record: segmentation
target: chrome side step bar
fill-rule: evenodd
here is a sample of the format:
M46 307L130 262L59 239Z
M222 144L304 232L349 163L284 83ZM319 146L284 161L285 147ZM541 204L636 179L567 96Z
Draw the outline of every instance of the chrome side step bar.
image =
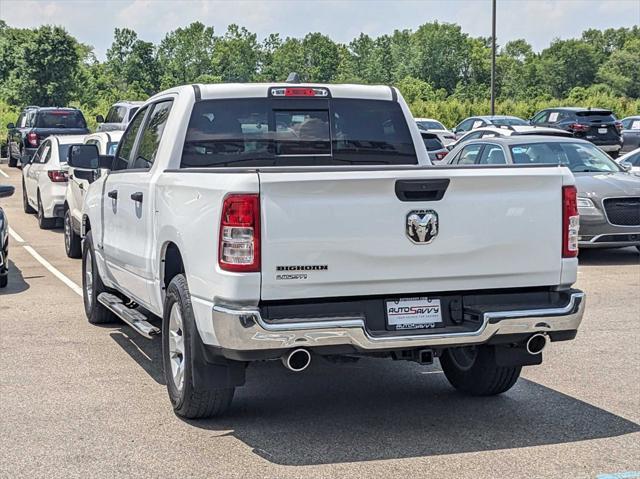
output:
M109 293L104 292L98 295L98 301L130 326L137 332L146 338L151 339L155 336L160 334L161 330L149 323L144 315L135 309L130 308L125 305L119 297Z

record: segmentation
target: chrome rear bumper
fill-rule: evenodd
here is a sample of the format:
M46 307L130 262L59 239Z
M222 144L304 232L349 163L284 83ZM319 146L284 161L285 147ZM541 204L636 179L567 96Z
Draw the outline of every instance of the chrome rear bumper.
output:
M570 295L568 302L565 306L556 308L491 312L484 313L480 327L472 332L440 334L431 333L408 335L387 335L373 336L365 329L365 318L361 316L349 317L321 318L316 321L288 321L284 324L265 323L257 309L232 308L224 305L213 305L213 323L215 334L221 348L236 351L252 351L301 347L341 346L349 345L360 351L371 351L443 346L460 346L484 343L496 335L531 334L541 332L576 331L581 322L584 311L586 298L584 292L575 292Z

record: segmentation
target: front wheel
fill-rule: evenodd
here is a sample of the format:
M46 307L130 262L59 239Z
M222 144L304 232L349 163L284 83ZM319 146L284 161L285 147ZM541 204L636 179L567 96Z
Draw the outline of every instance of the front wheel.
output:
M71 214L69 209L65 210L64 223L64 235L65 249L66 253L69 258L78 258L82 257L81 243L81 239L79 235L73 230L71 218Z
M193 360L192 350L197 333L187 282L184 275L180 274L172 279L168 287L165 300L162 327L162 352L165 378L168 392L175 413L183 417L192 419L216 416L221 414L230 406L234 392L234 387L223 387L215 389L203 389L194 383L194 377L207 371L198 371L194 368L203 367Z
M96 299L101 292L109 292L102 282L97 267L94 254L91 231L89 231L86 236L83 243L82 266L82 272L83 300L86 315L90 324L100 324L113 322L117 317Z
M487 396L500 394L510 389L518 380L521 370L521 366L515 366L506 367L497 365L495 351L495 347L483 345L470 347L450 348L445 351L439 360L446 377L453 387L464 393L475 396Z

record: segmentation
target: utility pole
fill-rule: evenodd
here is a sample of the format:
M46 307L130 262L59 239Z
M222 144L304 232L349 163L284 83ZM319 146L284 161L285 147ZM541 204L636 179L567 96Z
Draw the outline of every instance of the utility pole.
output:
M492 55L491 78L491 115L495 115L495 88L496 66L496 0L492 0Z

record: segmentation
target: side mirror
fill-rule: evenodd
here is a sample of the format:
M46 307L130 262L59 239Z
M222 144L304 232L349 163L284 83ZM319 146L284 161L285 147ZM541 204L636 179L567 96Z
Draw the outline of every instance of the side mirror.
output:
M99 157L100 157L97 145L93 144L78 144L70 146L68 153L67 163L70 167L84 169L92 169L94 170L99 168Z
M99 123L104 123L104 117L101 115L97 115L96 117L96 121Z
M11 122L7 124L7 129L14 129L15 127L14 123L11 123Z
M633 166L631 163L625 160L619 163L619 165L623 171L627 172L631 171L631 170Z
M14 193L15 189L13 186L7 185L0 185L0 197L3 197L1 198L12 196Z

